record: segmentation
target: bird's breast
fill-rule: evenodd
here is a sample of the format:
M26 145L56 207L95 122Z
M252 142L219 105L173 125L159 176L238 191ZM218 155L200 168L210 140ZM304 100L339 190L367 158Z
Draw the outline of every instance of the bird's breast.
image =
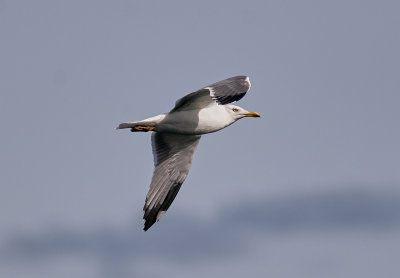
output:
M199 135L209 133L217 131L233 123L234 121L226 111L226 109L221 105L217 105L208 108L204 108L199 110L193 110L179 111L167 114L163 121L156 126L156 131L176 133L184 134Z

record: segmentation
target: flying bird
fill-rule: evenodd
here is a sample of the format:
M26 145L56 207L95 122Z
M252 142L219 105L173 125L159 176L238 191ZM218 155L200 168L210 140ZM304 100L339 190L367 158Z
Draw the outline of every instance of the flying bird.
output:
M215 83L191 93L176 101L175 107L168 113L162 114L140 121L135 122L121 123L116 129L130 128L132 132L145 132L152 131L151 141L155 167L143 210L144 214L144 231L148 230L154 223L160 219L170 206L187 176L191 166L195 150L202 135L220 130L232 124L243 117L261 117L257 112L248 111L238 106L230 104L241 99L252 86L248 76L236 76Z

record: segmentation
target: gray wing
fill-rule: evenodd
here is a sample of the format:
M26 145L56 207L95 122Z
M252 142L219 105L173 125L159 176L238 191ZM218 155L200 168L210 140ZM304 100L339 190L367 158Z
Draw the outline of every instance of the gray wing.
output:
M251 86L250 82L249 77L245 76L236 76L217 82L197 91L196 91L185 96L177 101L175 106L171 112L179 110L183 110L200 109L212 104L216 103L222 105L230 103L236 101L240 100L249 90Z
M151 227L154 223L160 219L170 206L187 176L191 166L194 153L200 139L201 135L185 135L162 133L153 132L152 137L152 145L155 167L152 179L143 210L144 210L144 215L143 219L145 220L144 229L145 231Z

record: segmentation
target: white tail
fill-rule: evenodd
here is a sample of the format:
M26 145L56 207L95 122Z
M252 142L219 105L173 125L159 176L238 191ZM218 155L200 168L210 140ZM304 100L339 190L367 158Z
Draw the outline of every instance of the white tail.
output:
M120 129L131 128L135 129L137 126L138 128L139 129L134 131L149 131L154 129L156 125L160 122L165 118L165 114L161 114L144 120L135 122L122 123L115 129ZM141 127L145 127L145 130L141 130Z
M115 129L119 129L132 128L139 124L141 122L130 122L128 123L122 123Z

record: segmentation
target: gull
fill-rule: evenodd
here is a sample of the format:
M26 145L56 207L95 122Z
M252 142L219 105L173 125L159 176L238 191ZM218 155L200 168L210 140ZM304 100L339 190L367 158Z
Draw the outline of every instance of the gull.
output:
M232 124L243 117L261 117L257 112L249 111L229 103L240 100L252 87L248 76L236 76L215 83L191 93L176 101L175 107L168 113L162 114L136 122L121 123L116 129L130 128L132 132L145 132L152 131L151 139L154 162L154 170L149 190L146 197L144 208L144 231L146 231L161 218L171 205L188 174L191 166L195 150L202 135L218 131Z

